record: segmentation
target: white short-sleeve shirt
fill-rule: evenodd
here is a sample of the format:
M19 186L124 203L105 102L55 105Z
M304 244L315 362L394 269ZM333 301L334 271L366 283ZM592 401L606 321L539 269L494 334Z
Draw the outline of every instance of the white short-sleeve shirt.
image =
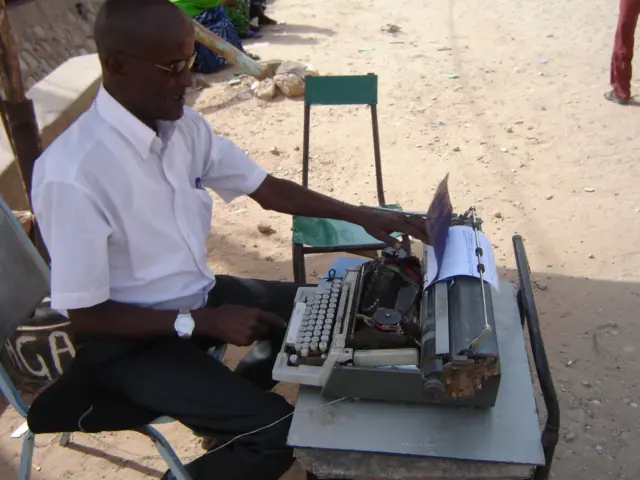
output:
M102 87L93 105L36 160L33 177L32 197L35 213L51 258L51 291L52 307L61 310L85 308L110 300L141 306L163 309L200 308L215 282L214 274L207 266L205 241L211 227L212 199L204 187L211 188L226 201L254 192L266 177L266 172L230 141L214 134L209 125L200 114L185 106L183 118L175 122L158 122L158 135L132 115Z

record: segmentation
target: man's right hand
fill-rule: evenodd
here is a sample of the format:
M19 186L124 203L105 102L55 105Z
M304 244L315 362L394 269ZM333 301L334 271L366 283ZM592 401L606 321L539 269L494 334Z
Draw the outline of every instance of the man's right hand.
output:
M215 308L205 308L195 317L196 325L194 334L202 334L219 339L237 346L248 346L259 340L268 337L271 330L277 328L284 329L288 325L282 318L272 313L255 308L251 308L235 305L225 305Z

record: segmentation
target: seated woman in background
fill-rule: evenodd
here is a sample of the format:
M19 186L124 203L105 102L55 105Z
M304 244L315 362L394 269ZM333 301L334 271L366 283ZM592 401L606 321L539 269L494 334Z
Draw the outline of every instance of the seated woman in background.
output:
M257 1L260 5L259 9L263 17L269 21L274 22L264 15L264 0L170 0L185 12L191 18L235 47L244 52L241 39L256 35L250 21L250 12L253 8L251 4ZM193 69L198 73L210 74L215 72L227 64L226 60L219 54L196 42L195 48L196 58ZM262 20L265 25L266 20Z

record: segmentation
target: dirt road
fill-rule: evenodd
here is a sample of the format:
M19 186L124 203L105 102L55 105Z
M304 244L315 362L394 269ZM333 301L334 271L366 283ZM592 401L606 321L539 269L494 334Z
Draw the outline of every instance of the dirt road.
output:
M640 473L638 446L640 439L639 333L640 281L640 142L639 109L618 107L605 101L611 45L617 10L613 0L475 0L395 1L306 2L301 0L277 0L270 13L282 23L247 48L262 57L309 61L323 74L376 73L380 79L381 138L387 199L410 209L424 209L438 180L449 172L453 202L460 211L475 203L484 218L503 275L513 279L515 266L511 245L512 234L523 234L538 287L536 294L563 415L562 435L553 470L555 480L635 479ZM237 96L240 90L227 84L229 71L212 78L212 86L194 95L194 102L218 132L233 139L273 173L300 181L303 103L284 99L269 103ZM216 272L275 279L291 279L289 217L262 211L248 199L226 205L217 197L210 245L210 263ZM346 201L370 203L376 199L367 109L325 108L313 116L311 186ZM35 479L158 478L165 467L148 443L133 433L75 436L78 446L64 451L48 435L38 439ZM13 478L20 444L8 436L21 422L13 410L5 409L0 422L0 478ZM200 454L197 440L176 424L162 428L183 457ZM321 273L331 260L326 255L311 259L308 271ZM264 237L256 228L262 221L269 222L277 233ZM401 28L395 35L381 31L389 22ZM302 478L292 471L289 480Z

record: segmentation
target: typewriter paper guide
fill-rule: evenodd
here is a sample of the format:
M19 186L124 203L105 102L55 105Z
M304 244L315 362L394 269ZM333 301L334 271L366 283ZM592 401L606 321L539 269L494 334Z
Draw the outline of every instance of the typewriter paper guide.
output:
M424 261L426 265L424 277L424 289L436 281L452 278L459 275L472 276L476 278L481 278L478 270L479 260L476 254L476 232L472 227L464 226L450 226L451 217L453 212L448 189L448 173L438 186L427 214L427 224L431 237L433 245L424 245ZM485 267L484 280L499 291L499 280L491 243L483 232L478 231L478 245L482 250L482 261Z

